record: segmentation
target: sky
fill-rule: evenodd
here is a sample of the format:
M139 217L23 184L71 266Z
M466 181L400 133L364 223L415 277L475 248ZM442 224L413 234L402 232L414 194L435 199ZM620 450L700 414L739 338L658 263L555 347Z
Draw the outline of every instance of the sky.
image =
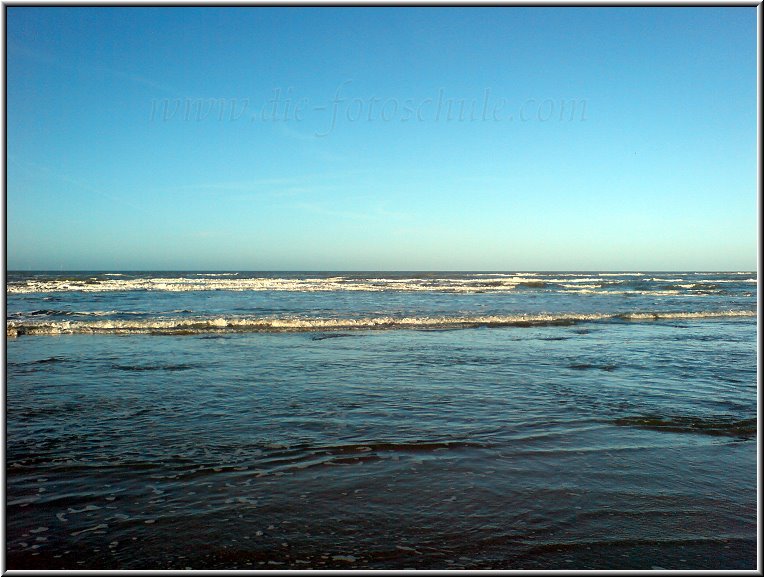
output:
M755 270L757 259L756 8L518 8L287 8L95 8L7 6L7 268L18 270Z

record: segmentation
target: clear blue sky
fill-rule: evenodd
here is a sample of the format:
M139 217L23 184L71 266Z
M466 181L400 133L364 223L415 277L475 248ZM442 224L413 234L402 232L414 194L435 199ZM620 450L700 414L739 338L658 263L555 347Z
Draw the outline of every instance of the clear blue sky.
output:
M7 8L7 245L9 269L481 270L752 270L756 268L757 212L756 105L756 8L39 8Z

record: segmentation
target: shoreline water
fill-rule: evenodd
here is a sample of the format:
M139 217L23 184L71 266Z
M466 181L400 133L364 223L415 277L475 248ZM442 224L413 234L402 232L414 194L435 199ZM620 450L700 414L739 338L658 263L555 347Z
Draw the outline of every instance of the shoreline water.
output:
M8 293L8 323L75 327L73 334L23 336L7 339L7 562L9 568L124 569L590 569L755 569L756 557L756 285L724 282L698 296L690 287L675 295L647 294L663 280L637 286L619 277L635 290L633 295L564 294L539 285L499 294L425 291L133 291ZM76 333L82 327L156 324L159 318L175 327L222 318L226 325L185 335ZM450 330L369 330L368 319L434 319L454 323L497 318L522 324L465 326ZM312 330L249 332L230 330L229 321L250 322L254 317L317 323ZM362 325L349 331L347 319Z

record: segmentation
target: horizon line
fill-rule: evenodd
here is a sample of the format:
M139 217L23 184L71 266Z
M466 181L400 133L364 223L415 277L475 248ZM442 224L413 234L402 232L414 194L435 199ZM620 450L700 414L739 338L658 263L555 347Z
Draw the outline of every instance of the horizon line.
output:
M589 273L596 272L619 273L646 273L673 272L678 273L691 272L728 273L759 273L756 269L743 270L729 269L725 270L715 269L232 269L177 268L171 269L160 269L5 269L6 273L50 272L91 273L105 273L116 272L125 273L148 272L191 272L220 273L229 272L262 273L284 272L289 273L374 273L378 272L425 273L517 273L521 272L536 273Z

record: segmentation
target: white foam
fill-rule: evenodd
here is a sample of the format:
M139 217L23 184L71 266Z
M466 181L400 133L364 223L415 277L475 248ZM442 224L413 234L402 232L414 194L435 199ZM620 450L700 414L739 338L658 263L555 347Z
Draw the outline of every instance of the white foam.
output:
M700 319L726 317L756 317L756 311L740 310L723 311L670 312L517 314L519 315L392 317L388 316L357 318L260 317L227 317L161 318L129 320L59 321L54 322L18 321L7 321L7 336L30 335L99 334L144 334L149 333L172 334L192 334L212 332L293 332L325 330L433 328L465 328L479 326L525 326L562 324L614 320Z
M473 276L481 276L502 277L508 277L519 276L523 277L532 276L537 276L541 273L527 272L521 273L514 273L510 274L506 273L474 273Z
M673 296L681 294L684 296L698 296L697 293L682 293L678 290L649 290L645 291L623 290L599 290L584 288L574 289L572 288L561 292L567 293L584 294L592 294L613 296L618 295L639 295L662 296Z
M700 282L704 284L707 283L737 283L744 282L753 283L757 283L757 279L753 278L747 279L702 279Z
M708 311L686 312L672 312L668 313L656 312L639 312L629 313L616 316L630 320L659 319L699 319L729 317L756 317L756 311L736 310L729 311Z
M236 279L232 278L188 278L182 277L164 278L106 279L94 282L74 280L39 280L33 279L7 285L7 294L63 292L163 291L168 292L205 291L225 290L230 291L294 291L305 292L328 291L360 291L377 292L386 290L463 292L512 290L516 285L525 282L537 282L535 277L514 276L490 281L481 279L447 278L424 279L418 278L373 278L363 279L347 277L312 278L273 278L269 277Z
M565 283L560 286L566 288L577 289L582 291L585 289L597 289L602 286L599 284L573 284ZM576 292L574 291L565 291L568 292ZM602 291L595 291L598 292L604 292ZM594 290L589 292L595 292Z
M600 273L596 276L589 274L559 274L519 273L515 274L493 273L481 273L472 277L420 277L402 278L341 276L304 278L257 277L249 278L233 278L240 273L197 273L190 277L105 278L97 279L29 279L7 284L7 294L66 292L86 292L149 291L176 292L199 291L287 291L302 292L335 291L355 291L378 292L385 291L473 293L478 292L511 292L518 288L525 288L543 283L572 288L568 285L579 285L583 288L593 289L604 283L605 287L626 283L627 279L603 278L622 276L643 276L643 273ZM756 278L742 279L703 279L707 283L758 283ZM652 278L654 282L689 282L682 278ZM688 288L693 285L681 285Z

